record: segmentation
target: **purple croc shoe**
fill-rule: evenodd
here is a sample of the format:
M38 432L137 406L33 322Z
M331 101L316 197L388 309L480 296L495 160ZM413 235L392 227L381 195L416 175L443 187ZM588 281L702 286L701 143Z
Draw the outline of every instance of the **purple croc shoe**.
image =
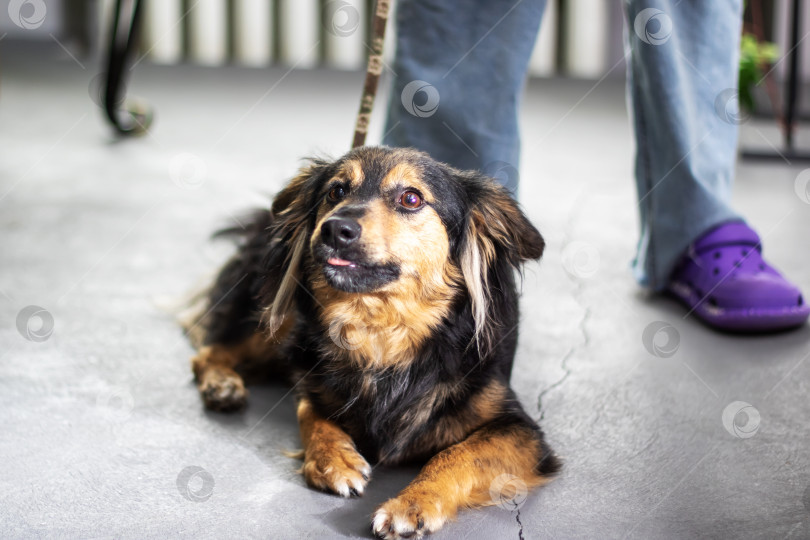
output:
M667 291L679 299L695 314L707 324L717 329L735 332L763 332L783 330L802 325L810 315L810 306L805 302L799 289L761 258L761 238L743 222L728 222L710 230L692 244L673 272Z

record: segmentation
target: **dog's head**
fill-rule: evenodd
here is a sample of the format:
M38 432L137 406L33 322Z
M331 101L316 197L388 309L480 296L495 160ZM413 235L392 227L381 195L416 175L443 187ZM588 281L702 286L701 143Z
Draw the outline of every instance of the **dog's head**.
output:
M503 187L480 173L459 171L414 150L366 147L354 150L335 162L313 161L276 197L272 209L278 236L288 248L283 272L269 311L270 328L281 323L297 286L305 281L322 306L340 301L369 307L386 300L398 302L401 309L412 309L415 301L423 315L433 306L448 305L466 291L471 301L477 336L485 332L489 316L490 284L495 273L517 269L523 261L541 258L545 242Z

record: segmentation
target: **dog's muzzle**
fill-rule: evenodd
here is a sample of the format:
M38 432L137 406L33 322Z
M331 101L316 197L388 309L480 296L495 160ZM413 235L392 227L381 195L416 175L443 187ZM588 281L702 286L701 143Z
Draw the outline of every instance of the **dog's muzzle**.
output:
M362 231L360 224L353 220L339 217L332 217L323 223L321 229L321 239L324 244L336 250L346 249L358 239L359 239Z
M399 267L395 264L369 261L360 241L363 227L353 219L341 216L333 216L322 223L320 230L320 245L316 247L314 253L315 257L323 266L323 272L329 285L341 291L357 293L374 291L399 278Z

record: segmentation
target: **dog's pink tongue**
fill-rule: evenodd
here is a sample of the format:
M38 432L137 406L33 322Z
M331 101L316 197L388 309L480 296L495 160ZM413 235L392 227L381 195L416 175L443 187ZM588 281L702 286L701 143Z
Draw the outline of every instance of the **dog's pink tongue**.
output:
M328 259L328 264L338 266L349 266L353 264L349 261L333 257Z

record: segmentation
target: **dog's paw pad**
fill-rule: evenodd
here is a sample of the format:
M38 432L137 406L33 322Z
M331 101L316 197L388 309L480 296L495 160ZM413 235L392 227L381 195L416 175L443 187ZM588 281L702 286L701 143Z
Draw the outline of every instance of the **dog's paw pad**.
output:
M367 462L350 443L342 442L334 444L323 444L309 450L306 456L302 471L306 481L309 485L321 490L332 492L344 497L357 497L362 496L371 474L371 468Z
M209 409L219 411L232 411L237 410L245 406L248 396L248 392L241 378L235 374L229 375L219 375L206 377L200 385L199 389L205 405Z
M442 513L436 504L422 504L414 498L400 496L384 503L374 514L372 521L372 532L378 538L386 540L395 540L413 538L420 538L441 528L447 519Z

